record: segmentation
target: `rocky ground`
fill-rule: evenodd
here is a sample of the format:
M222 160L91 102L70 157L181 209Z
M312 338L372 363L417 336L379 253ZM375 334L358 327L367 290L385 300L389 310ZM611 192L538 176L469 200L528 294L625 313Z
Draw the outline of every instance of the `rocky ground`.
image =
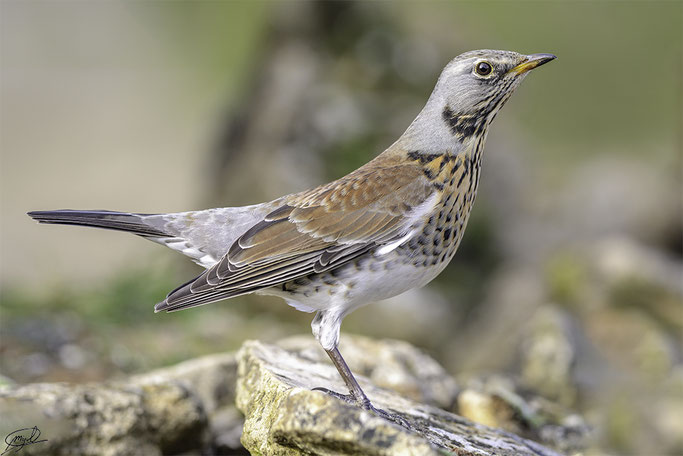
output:
M272 345L254 341L246 342L238 352L207 356L117 382L81 384L49 383L4 386L0 392L3 436L18 429L38 427L41 441L21 448L21 455L48 454L112 455L117 454L207 454L224 455L257 454L280 455L430 455L448 454L471 455L553 455L573 453L588 445L589 431L581 418L564 411L556 404L544 403L519 395L512 382L499 379L495 385L461 388L433 359L408 344L389 340L379 341L361 337L344 337L341 348L375 406L401 417L404 425L399 425L311 388L319 386L344 392L342 381L312 337L293 337Z

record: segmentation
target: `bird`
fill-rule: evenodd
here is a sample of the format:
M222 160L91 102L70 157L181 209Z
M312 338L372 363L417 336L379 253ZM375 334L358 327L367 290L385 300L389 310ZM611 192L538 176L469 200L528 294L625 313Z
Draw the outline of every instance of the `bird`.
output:
M444 67L422 111L392 145L363 166L332 182L255 205L172 213L148 214L107 211L57 210L28 212L39 223L86 226L129 232L176 250L206 269L198 276L173 290L154 307L155 312L175 312L247 294L278 296L299 311L315 313L311 324L312 332L337 369L348 390L348 395L321 388L315 388L404 425L389 413L374 406L360 386L338 349L340 329L343 318L357 308L426 285L448 265L462 239L477 192L482 164L482 153L491 123L529 71L555 59L555 55L544 53L526 55L511 51L475 50L458 55Z

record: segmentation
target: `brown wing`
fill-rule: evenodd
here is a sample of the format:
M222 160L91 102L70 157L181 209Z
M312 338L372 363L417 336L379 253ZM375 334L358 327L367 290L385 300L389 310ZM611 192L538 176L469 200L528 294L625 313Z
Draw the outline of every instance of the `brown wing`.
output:
M412 209L425 202L434 191L418 166L410 163L386 164L376 159L343 178L326 185L288 197L283 205L272 212L238 238L221 261L198 277L170 293L164 302L157 305L155 309L173 311L204 304L288 282L302 276L325 271L343 264L377 246L389 243L406 234Z

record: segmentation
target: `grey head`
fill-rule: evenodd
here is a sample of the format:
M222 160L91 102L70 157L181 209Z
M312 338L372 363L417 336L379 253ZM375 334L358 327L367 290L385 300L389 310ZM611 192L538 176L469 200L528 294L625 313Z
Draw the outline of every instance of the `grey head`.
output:
M536 54L526 55L511 51L489 50L476 50L461 54L449 62L442 72L430 97L424 108L402 137L402 146L415 148L429 153L442 152L444 148L459 150L465 148L475 141L485 138L488 127L495 116L530 71L556 58L553 54Z

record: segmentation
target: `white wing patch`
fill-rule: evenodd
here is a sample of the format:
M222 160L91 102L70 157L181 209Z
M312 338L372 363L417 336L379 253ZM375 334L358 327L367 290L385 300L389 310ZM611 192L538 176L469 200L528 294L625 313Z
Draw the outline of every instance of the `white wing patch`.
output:
M397 240L380 248L375 252L375 256L382 256L387 254L391 252L397 248L402 244L412 237L418 230L414 229L404 236Z
M427 214L431 213L440 196L437 192L435 192L420 205L415 207L407 217L406 227L409 228L408 233L395 241L381 247L375 253L376 256L382 256L391 252L407 241L412 237L419 232L419 229L413 227L416 225L422 225L422 218Z

